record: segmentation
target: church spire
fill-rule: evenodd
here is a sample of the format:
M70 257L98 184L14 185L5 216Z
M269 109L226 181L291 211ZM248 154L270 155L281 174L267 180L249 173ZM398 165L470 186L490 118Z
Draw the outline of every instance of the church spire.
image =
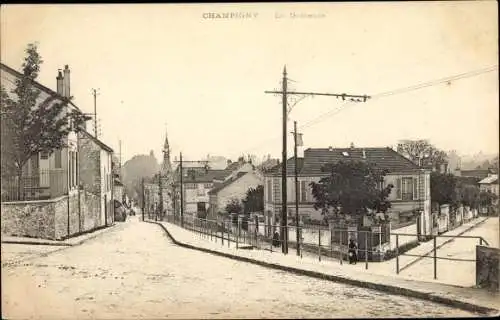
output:
M170 148L168 140L168 136L167 129L166 127L165 129L165 140L163 148L163 159L162 170L162 174L167 174L169 173L171 169L170 154ZM165 123L165 128L166 126L166 124Z

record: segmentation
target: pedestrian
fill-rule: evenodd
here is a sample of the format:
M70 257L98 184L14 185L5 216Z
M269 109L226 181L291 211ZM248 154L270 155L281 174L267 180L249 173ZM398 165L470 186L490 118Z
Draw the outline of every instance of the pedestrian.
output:
M278 247L280 244L280 237L278 231L275 231L273 238L273 246Z
M351 238L349 242L349 248L348 252L349 256L349 264L356 264L357 262L357 246L353 239Z

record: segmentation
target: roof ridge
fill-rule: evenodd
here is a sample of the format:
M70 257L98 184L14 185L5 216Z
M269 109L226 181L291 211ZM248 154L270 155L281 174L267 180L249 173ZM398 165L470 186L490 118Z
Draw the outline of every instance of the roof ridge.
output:
M38 81L37 80L33 80L34 85L40 88L37 88L41 90L42 90L49 94L54 96L62 100L67 98L58 93L52 89L44 85ZM0 62L0 66L4 68L9 72L13 73L18 77L20 77L25 76L21 72L9 66L2 62ZM77 106L70 100L69 99L69 104L71 105L79 111L81 111L81 109Z

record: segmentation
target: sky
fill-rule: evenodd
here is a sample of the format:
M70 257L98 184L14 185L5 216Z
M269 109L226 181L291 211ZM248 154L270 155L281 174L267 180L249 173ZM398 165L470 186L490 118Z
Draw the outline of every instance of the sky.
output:
M1 62L20 71L27 43L37 42L43 61L38 81L55 90L57 71L67 64L71 70L71 93L77 106L86 112L94 112L92 88L98 88L97 111L102 133L100 139L118 152L121 139L122 162L137 154L147 154L152 150L159 159L167 131L174 159L181 151L185 160L197 160L211 154L235 159L242 154L281 156L282 110L281 97L263 92L280 88L283 68L288 69L289 90L374 95L446 77L496 66L496 70L471 77L348 105L333 97L306 97L295 105L289 115L287 132L292 132L294 120L303 134L304 147L347 147L352 143L358 147L393 146L401 139L428 139L440 149L455 150L461 154L498 153L498 16L496 1L446 2L245 4L179 4L5 5L1 7ZM288 134L288 156L293 155L293 138ZM233 17L216 18L216 14L233 13ZM236 14L247 14L243 19Z

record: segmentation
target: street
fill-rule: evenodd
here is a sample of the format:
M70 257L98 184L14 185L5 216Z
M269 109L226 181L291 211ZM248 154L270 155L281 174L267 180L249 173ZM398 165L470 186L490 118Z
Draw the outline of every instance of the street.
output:
M2 305L3 317L11 319L26 318L60 319L77 318L115 318L126 319L149 318L189 318L210 317L214 318L333 317L412 317L467 316L472 314L433 303L404 297L388 295L384 293L290 274L174 246L158 226L140 222L138 217L131 217L124 224L78 246L53 251L45 256L33 257L17 265L4 266L2 272ZM2 250L8 254L12 245L3 245Z

